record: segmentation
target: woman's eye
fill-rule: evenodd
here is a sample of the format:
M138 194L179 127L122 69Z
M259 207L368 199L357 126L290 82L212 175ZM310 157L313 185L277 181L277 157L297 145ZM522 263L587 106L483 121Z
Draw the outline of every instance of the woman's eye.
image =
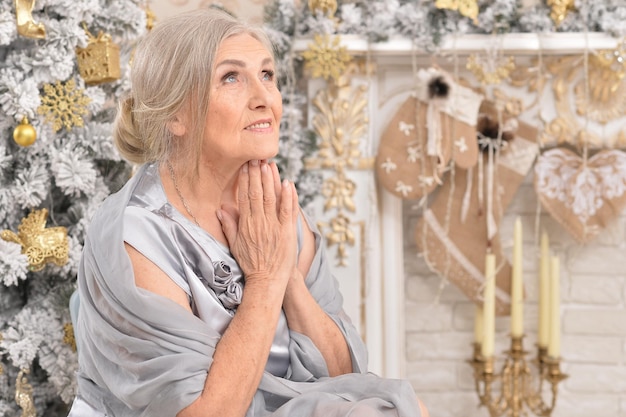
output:
M268 81L273 81L274 79L274 71L272 70L265 70L267 71L263 71L263 80Z
M228 73L223 77L223 81L226 83L233 83L237 81L237 74L235 73Z

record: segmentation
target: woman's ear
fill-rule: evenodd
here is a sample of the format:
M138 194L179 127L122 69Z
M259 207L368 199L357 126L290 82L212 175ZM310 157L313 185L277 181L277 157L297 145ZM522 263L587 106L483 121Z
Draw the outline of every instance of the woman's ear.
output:
M183 121L180 115L176 114L175 118L167 123L167 127L171 134L175 136L181 137L182 135L183 137L186 132L186 125Z

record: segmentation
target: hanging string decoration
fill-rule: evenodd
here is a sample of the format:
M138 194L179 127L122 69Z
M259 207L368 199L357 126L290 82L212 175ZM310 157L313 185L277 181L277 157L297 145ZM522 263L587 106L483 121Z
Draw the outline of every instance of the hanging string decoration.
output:
M35 39L44 39L46 36L46 30L44 25L35 21L32 15L32 11L35 4L35 0L15 0L16 20L17 30L18 34L24 37Z
M51 123L54 131L57 132L63 127L69 131L74 127L84 127L84 122L82 116L88 114L87 106L92 100L84 94L84 90L77 87L74 79L71 79L64 83L58 81L54 84L44 84L44 92L40 97L42 103L37 110L39 114L44 115L47 122Z
M120 78L121 73L120 64L120 50L118 45L113 42L110 34L99 32L97 37L94 37L85 26L85 31L88 37L88 45L84 48L76 48L77 61L79 72L87 85L95 85L114 81Z
M0 235L3 240L16 243L22 245L22 253L28 256L29 268L32 271L38 271L44 268L47 263L54 263L61 266L67 263L69 256L69 241L67 235L67 231L65 227L55 227L47 228L45 227L49 210L43 209L32 211L27 217L23 218L19 225L17 234L9 230L3 230Z

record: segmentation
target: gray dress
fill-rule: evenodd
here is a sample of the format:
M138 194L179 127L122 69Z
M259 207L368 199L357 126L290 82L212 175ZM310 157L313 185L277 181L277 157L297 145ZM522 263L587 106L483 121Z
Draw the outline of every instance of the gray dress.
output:
M107 199L92 220L79 269L78 286L80 305L75 327L79 357L78 392L70 417L97 416L174 416L198 397L202 391L216 345L240 304L245 277L227 248L182 215L167 201L156 165L144 165L121 190ZM367 357L365 347L342 307L342 298L330 269L319 232L309 223L315 235L316 254L305 282L311 294L338 326L347 341L353 364L353 373L330 378L323 356L308 337L288 329L285 317L281 315L264 374L246 416L298 417L391 416L407 417L420 416L417 402L410 384L402 380L383 379L367 372ZM173 301L135 286L132 267L124 246L125 240L166 273L187 294L193 315Z

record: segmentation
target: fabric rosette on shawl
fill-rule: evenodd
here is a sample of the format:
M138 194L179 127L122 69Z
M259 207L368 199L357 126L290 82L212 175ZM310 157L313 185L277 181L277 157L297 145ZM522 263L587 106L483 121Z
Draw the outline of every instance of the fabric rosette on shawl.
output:
M235 278L229 265L222 261L214 261L213 264L214 272L212 276L199 278L208 287L213 290L217 297L224 307L234 314L234 312L241 302L243 291L243 283L241 278L237 279Z

